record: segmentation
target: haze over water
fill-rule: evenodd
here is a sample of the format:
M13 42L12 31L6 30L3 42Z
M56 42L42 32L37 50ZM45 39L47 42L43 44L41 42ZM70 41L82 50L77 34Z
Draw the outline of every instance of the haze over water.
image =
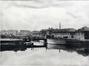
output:
M16 51L18 52L10 51L6 51L0 52L0 66L89 66L88 60L89 62L89 56L84 56L80 54L79 54L75 51L71 52L73 51L70 52L65 50L62 50L61 48L60 53L58 49L53 49L51 44L50 46L49 44L49 48L51 49L41 48L33 48L32 50L29 48L24 51ZM39 41L38 43L36 42L35 44L39 44Z

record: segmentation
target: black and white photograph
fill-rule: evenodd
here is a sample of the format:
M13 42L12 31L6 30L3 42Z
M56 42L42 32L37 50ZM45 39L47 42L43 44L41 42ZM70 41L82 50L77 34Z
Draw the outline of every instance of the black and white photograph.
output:
M87 0L0 0L0 66L89 66L89 1Z

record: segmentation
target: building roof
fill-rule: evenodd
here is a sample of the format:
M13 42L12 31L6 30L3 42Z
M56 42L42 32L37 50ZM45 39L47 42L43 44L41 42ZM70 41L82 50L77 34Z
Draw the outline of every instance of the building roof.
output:
M69 33L77 31L76 30L72 28L67 28L65 29L51 29L43 30L47 32L47 31L51 33Z
M77 30L83 32L85 31L89 31L89 27L85 26L86 27L83 27Z

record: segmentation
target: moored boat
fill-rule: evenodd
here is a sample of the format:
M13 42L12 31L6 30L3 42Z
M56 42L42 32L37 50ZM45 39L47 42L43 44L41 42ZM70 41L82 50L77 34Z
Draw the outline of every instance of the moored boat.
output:
M56 44L54 45L59 44L60 45L61 44L65 44L65 40L61 39L57 38L59 39L53 38L55 39L47 39L47 43L50 44Z

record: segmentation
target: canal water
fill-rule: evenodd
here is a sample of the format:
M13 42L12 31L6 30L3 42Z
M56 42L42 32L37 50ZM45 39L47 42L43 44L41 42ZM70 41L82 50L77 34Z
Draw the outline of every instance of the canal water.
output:
M6 51L0 52L0 66L89 66L89 61L88 50L86 50L83 48L76 48L70 47L69 49L69 46L66 46L62 44L60 45L52 43L49 43L47 47L49 48L45 49L47 48L32 48L34 49L28 48L24 51L16 51L18 52L12 51ZM41 45L43 44L42 40L41 42L34 42L35 45Z

